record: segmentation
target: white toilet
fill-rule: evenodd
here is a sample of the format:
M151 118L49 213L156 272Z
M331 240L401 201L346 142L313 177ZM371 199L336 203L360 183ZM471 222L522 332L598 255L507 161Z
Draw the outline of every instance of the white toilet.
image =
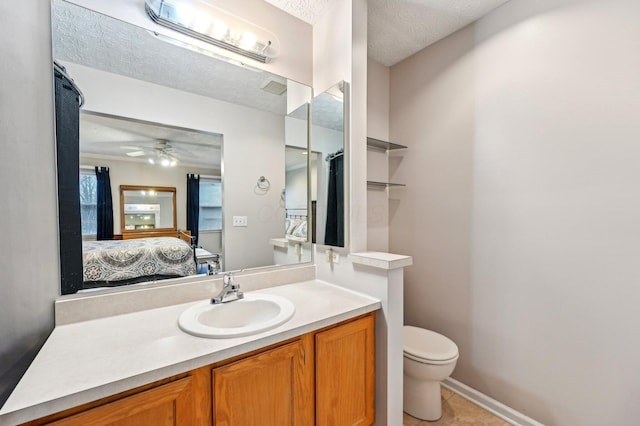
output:
M455 343L448 338L433 331L411 326L404 326L404 404L403 408L405 412L412 416L423 420L434 421L438 420L442 415L440 382L450 376L454 369L458 358L458 349Z

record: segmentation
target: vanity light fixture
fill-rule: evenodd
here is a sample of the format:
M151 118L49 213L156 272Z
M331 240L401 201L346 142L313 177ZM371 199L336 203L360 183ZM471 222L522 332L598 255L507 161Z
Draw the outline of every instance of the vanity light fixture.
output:
M244 21L209 5L193 0L145 0L145 8L148 16L156 23L196 39L245 57L267 64L273 56L275 49L272 40L266 39L260 40L256 32L260 32L270 37L272 36L267 32ZM228 23L234 21L233 25Z

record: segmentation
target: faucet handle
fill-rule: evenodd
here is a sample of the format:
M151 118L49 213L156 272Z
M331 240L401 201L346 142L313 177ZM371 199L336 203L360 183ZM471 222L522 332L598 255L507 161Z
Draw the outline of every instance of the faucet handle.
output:
M225 273L223 277L223 283L225 286L232 285L233 283L233 273Z

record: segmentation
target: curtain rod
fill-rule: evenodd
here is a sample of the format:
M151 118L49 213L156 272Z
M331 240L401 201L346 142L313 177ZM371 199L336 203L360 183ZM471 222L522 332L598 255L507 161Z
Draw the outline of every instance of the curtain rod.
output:
M337 157L345 155L343 150L341 150L337 152L332 154L328 154L325 159L325 161L329 161Z
M79 103L79 107L82 107L84 105L85 99L84 95L72 78L66 73L66 68L58 63L54 59L54 73L56 72L60 74L63 78L67 80L74 90L78 96Z

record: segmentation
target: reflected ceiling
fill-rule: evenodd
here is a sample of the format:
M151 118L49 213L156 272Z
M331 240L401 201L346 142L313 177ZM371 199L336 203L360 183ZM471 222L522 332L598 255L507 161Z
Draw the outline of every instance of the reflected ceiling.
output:
M82 114L80 122L80 151L83 155L90 154L102 156L115 157L132 161L147 162L149 158L160 159L165 154L177 160L179 165L188 165L205 168L220 168L221 158L222 135L211 134L135 121L116 119L100 115Z
M54 0L52 14L54 58L84 65L90 67L229 102L283 115L286 113L286 92L278 96L260 89L273 80L286 84L286 80L269 73L228 63L163 41L149 31L61 0Z

